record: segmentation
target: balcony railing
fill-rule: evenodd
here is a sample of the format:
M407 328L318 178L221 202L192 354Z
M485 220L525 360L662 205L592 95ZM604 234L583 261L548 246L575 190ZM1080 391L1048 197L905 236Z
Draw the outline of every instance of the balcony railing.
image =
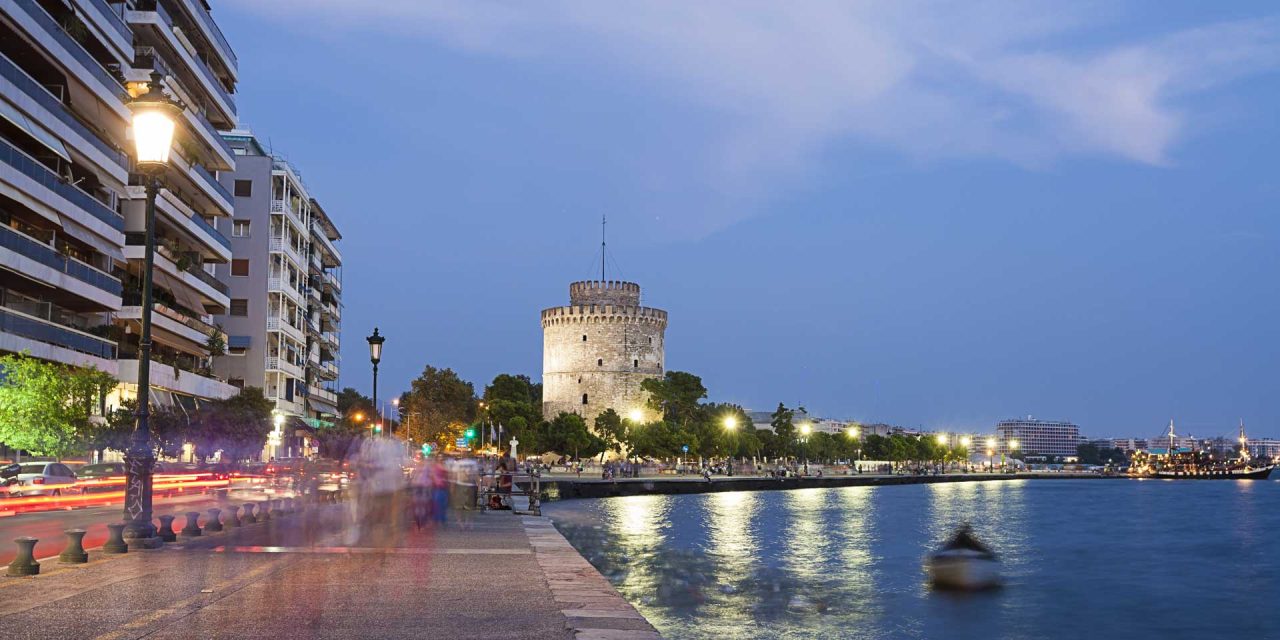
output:
M25 256L60 272L64 273L104 291L119 296L122 291L122 283L117 278L84 263L59 253L52 247L29 237L7 226L0 225L0 246Z
M115 343L87 333L6 308L0 307L0 331L68 349L108 360L115 360L117 351Z
M195 121L208 135L211 140L229 157L234 158L234 152L228 142L223 138L221 134L212 124L205 115L196 112L189 109L186 113L190 119Z
M132 41L132 33L131 31L121 16L116 14L105 0L90 0L89 4L95 7L99 14L103 15L108 23L122 36L128 41Z
M224 295L229 295L229 287L210 274L203 270L199 263L193 263L185 270Z
M6 141L0 140L0 161L13 167L23 174L71 202L113 228L120 231L124 230L124 218L87 193L65 182L55 173Z
M197 56L190 55L194 62L193 66L197 71L217 93L226 105L232 116L236 115L236 105L229 92L204 61ZM161 3L157 1L152 9L160 16L161 20L170 30L170 36L176 38L173 30L175 25L172 17ZM185 47L179 42L176 47L185 51Z
M112 75L59 25L57 21L34 0L12 0L25 11L48 33L56 40L92 75L114 96L123 99L126 94L123 84L120 80Z
M200 176L213 190L224 198L227 203L234 203L231 193L204 167L197 164L193 164L194 173Z
M109 144L72 114L63 103L8 58L0 54L0 76L8 80L52 114L57 119L72 129L110 159L123 168L128 168L127 157L125 153Z
M206 232L218 243L229 250L231 249L230 241L221 233L201 216L197 214L190 217L194 224Z
M209 38L222 55L229 60L233 66L238 66L238 59L214 19L204 8L201 2L194 0L188 0L186 4L207 32L213 37Z

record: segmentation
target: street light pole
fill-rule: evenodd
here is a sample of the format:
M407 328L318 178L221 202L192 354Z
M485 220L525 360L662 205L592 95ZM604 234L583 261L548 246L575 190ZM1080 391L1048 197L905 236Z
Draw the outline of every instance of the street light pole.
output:
M377 384L378 368L381 357L382 347L385 338L379 334L378 328L375 327L373 334L367 337L367 342L369 344L373 378L372 401L375 413L379 411L377 401Z
M126 524L123 534L134 547L155 548L161 544L152 521L153 504L152 475L155 460L150 441L149 417L151 341L156 200L160 183L160 175L167 166L177 120L182 108L163 93L161 73L152 71L147 93L137 97L129 103L136 156L136 169L145 176L146 202L144 229L144 263L142 277L141 335L139 340L136 421L125 460L126 492L123 517Z

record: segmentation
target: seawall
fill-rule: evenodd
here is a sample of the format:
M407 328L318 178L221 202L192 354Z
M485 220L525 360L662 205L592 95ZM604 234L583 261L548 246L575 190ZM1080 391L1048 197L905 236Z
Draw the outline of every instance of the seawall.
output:
M865 475L786 478L774 478L751 476L727 477L714 477L710 482L699 477L669 478L621 478L612 480L559 477L543 477L541 484L542 501L641 495L692 494L731 491L790 490L796 489L859 486L882 486L962 482L1019 480L1116 479L1125 476L1103 476L1095 474L1053 473L1020 473L1016 474L957 474L930 476Z

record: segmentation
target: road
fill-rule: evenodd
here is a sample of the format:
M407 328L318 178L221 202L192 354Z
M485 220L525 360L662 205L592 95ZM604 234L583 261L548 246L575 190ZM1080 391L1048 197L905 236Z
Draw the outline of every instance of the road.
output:
M76 528L85 529L84 547L88 549L99 546L107 540L107 522L119 522L122 517L122 505L116 504L47 511L21 513L0 518L0 564L6 565L16 556L16 546L10 541L22 535L39 538L35 554L37 559L60 554L65 542L64 530ZM175 531L186 521L180 514L190 511L202 511L217 506L214 495L202 493L190 493L155 497L153 508L156 515L169 514L180 515L174 524ZM230 495L233 505L252 500L261 500L268 497L261 488L249 486L232 487Z

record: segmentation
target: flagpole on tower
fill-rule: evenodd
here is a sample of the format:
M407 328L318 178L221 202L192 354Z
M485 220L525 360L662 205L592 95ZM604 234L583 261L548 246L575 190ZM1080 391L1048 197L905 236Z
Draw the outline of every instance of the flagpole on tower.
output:
M601 260L601 281L605 282L606 254L606 233L607 217L602 214L602 227Z

